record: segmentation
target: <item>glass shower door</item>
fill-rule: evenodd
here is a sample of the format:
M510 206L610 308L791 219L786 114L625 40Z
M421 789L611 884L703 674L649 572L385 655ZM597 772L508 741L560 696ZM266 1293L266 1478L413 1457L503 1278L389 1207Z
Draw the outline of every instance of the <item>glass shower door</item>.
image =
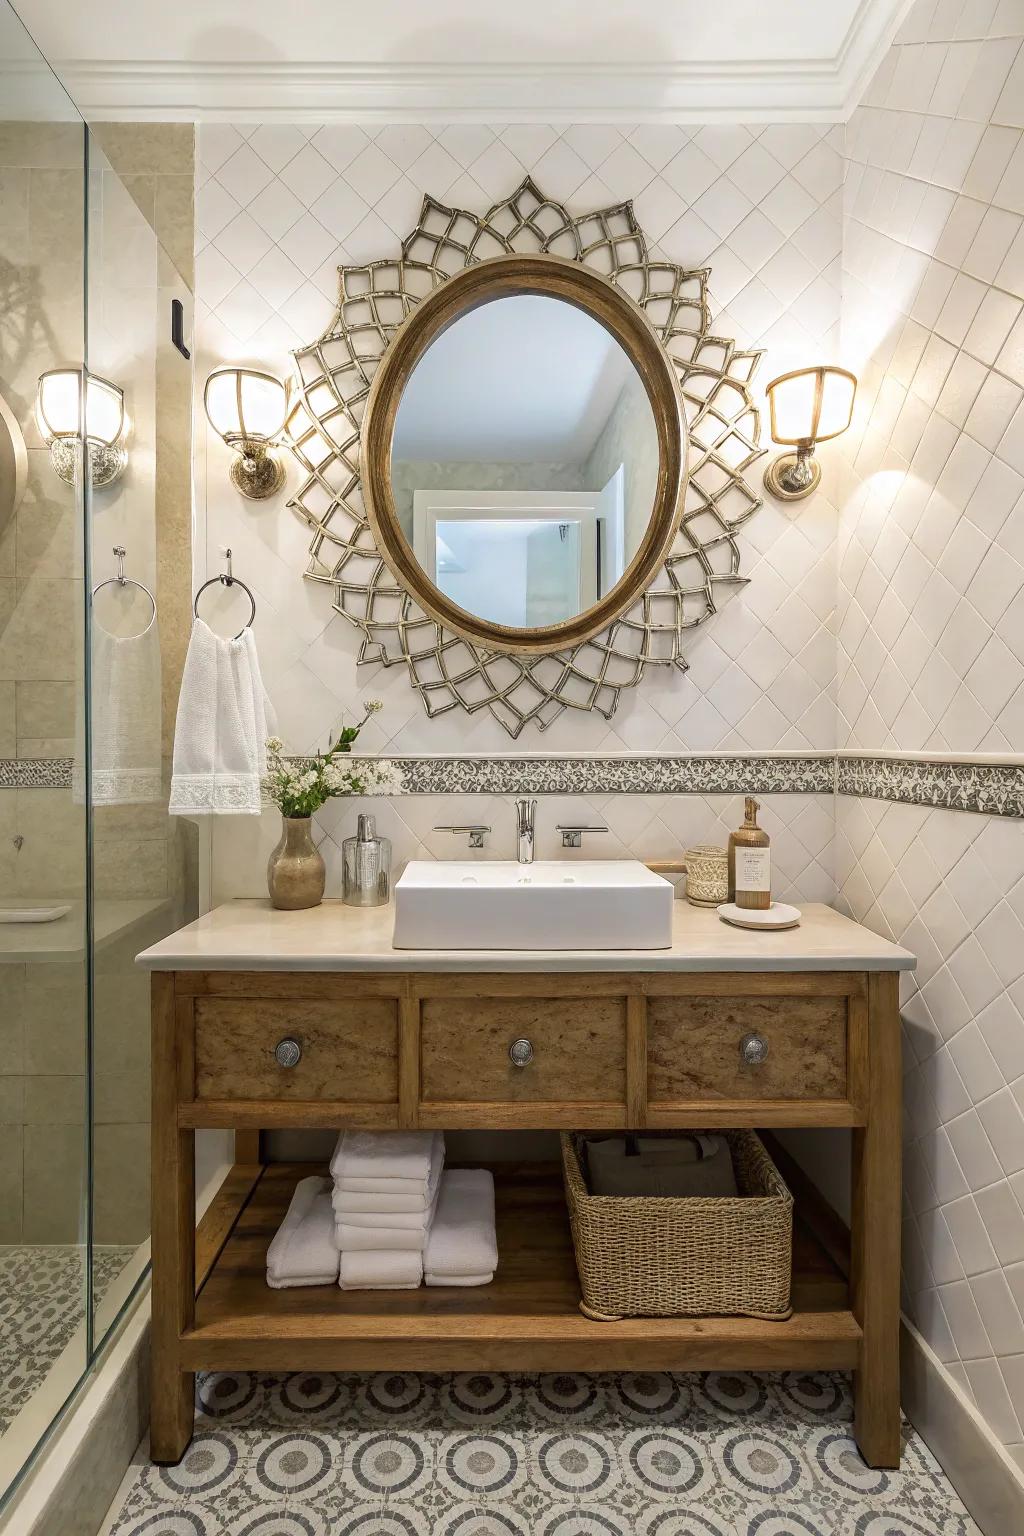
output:
M87 805L71 769L85 736L83 493L76 454L48 444L35 412L39 376L80 367L84 351L84 124L5 0L0 0L0 461L0 1500L13 1483L87 1367L88 1353L88 1010ZM58 388L77 416L81 376L73 372Z

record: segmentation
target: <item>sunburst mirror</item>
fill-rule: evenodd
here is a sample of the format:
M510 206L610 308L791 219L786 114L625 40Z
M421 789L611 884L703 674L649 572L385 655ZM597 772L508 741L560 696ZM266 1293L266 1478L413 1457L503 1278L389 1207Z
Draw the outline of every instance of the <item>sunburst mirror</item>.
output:
M339 307L323 337L294 353L296 382L288 443L305 474L291 505L313 531L307 577L333 587L335 608L362 633L359 661L405 664L430 716L456 708L490 711L515 738L531 720L542 730L566 708L613 713L622 689L637 685L648 665L684 666L683 635L717 610L719 589L742 582L737 530L761 505L743 477L761 452L750 381L761 355L710 333L706 274L653 259L629 202L575 218L526 179L511 197L480 216L425 198L419 223L395 259L340 269Z

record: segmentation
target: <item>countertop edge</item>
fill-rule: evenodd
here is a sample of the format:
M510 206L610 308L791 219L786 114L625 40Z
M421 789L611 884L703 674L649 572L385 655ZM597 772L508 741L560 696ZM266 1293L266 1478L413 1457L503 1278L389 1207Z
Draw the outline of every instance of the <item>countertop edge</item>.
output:
M393 957L339 956L280 957L276 959L233 957L218 960L207 957L182 956L137 957L138 968L151 972L192 972L281 973L285 972L362 973L406 971L412 973L495 973L518 972L581 974L593 972L657 972L702 973L737 972L788 973L822 971L902 972L915 970L917 961L909 952L888 962L879 957L821 956L772 959L768 956L697 959L659 956L657 951L588 955L562 951L534 952L507 951L508 959L481 959L471 950L440 958L430 951L395 950Z

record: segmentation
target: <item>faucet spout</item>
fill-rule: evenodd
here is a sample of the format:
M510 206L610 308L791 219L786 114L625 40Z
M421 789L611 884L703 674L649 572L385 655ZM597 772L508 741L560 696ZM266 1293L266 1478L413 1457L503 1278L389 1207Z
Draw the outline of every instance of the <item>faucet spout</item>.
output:
M520 864L528 864L533 862L534 854L536 799L518 798L515 803L517 835L517 859Z

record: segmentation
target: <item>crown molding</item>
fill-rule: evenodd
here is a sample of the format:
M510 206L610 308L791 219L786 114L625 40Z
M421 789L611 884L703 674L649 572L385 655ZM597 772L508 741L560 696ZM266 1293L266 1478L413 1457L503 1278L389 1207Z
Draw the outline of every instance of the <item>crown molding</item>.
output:
M473 64L218 63L57 61L53 67L78 108L90 120L358 122L665 122L683 124L716 122L841 121L846 113L843 81L833 61L788 60L754 64L674 63L563 66L533 63ZM867 0L871 7L889 0Z

